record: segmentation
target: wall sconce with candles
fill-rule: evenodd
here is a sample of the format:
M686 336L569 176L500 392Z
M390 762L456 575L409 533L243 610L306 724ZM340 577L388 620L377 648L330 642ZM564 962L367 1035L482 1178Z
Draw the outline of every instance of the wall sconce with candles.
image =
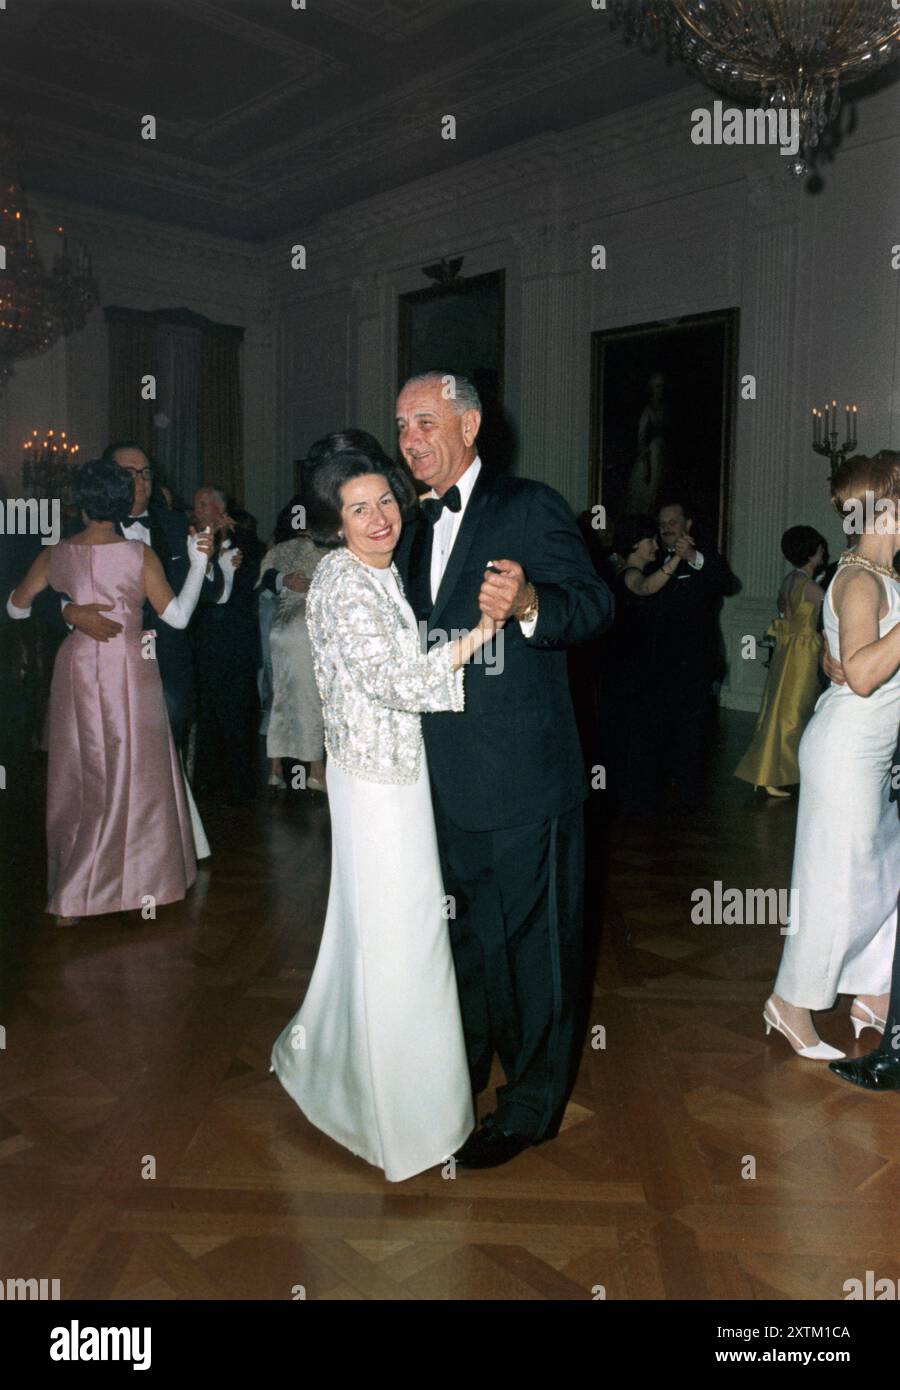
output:
M837 469L857 448L858 405L845 404L845 436L843 445L838 446L837 411L836 400L833 401L822 410L812 408L813 430L812 447L815 452L829 458L832 478Z
M79 463L80 445L71 441L64 430L58 434L52 429L48 429L42 441L39 436L39 431L35 428L23 444L22 483L23 496L39 498L58 498L65 503L71 501L72 488Z

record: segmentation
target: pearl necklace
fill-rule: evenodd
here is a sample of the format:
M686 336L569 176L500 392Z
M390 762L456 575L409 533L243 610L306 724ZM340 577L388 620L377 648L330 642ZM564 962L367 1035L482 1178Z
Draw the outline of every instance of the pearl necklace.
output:
M854 551L849 550L842 553L839 564L843 566L856 565L874 573L880 574L896 581L900 581L900 576L893 567L880 564L860 555Z

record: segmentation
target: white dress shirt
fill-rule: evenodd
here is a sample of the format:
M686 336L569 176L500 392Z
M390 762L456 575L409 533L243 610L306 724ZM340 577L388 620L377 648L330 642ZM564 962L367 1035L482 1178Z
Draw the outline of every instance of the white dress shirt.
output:
M481 458L477 456L457 482L461 503L459 511L455 513L445 506L434 526L430 578L432 604L434 603L469 501L482 466ZM539 618L534 617L524 622L520 622L520 629L525 637L530 638L534 633ZM432 489L425 497L437 498L436 492Z
M482 467L480 458L476 457L457 483L461 501L460 510L455 513L445 506L433 528L433 542L430 577L432 603L436 600L438 591L469 500ZM433 489L426 497L436 498L437 494Z
M130 540L139 540L149 546L151 542L151 539L149 526L141 522L136 522L127 526L122 522L122 533L124 537Z

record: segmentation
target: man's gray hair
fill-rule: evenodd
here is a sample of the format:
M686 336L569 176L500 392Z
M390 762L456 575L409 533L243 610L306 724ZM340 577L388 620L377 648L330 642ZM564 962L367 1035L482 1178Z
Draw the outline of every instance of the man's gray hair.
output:
M435 381L440 382L446 399L450 400L456 413L463 414L472 410L483 413L482 402L476 387L470 379L457 373L432 370L413 375L404 384L403 390L410 386Z
M217 502L223 509L227 508L228 502L228 495L223 489L215 485L209 484L202 484L198 491L208 491L213 495Z

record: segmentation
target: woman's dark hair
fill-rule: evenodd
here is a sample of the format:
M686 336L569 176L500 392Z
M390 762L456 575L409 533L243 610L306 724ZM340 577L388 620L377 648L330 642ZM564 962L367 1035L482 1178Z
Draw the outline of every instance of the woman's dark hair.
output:
M824 547L827 554L827 541L815 528L803 525L789 527L783 534L781 541L782 552L787 561L799 569L810 560L820 545Z
M305 478L305 495L307 511L307 531L314 542L324 548L337 548L344 543L338 535L342 522L342 487L351 480L370 475L383 476L397 501L403 521L415 514L417 503L416 492L408 475L377 447L373 449L352 448L321 458L308 472Z
M332 433L317 440L311 445L304 461L305 466L310 469L327 458L337 453L352 450L373 454L381 457L385 456L383 448L377 439L366 431L354 428Z
M132 512L134 492L134 479L130 472L111 460L97 459L85 463L77 472L74 488L74 499L78 508L92 520L119 522L125 521Z
M656 538L658 531L657 519L648 514L632 514L619 519L614 528L614 553L625 559L642 539Z

